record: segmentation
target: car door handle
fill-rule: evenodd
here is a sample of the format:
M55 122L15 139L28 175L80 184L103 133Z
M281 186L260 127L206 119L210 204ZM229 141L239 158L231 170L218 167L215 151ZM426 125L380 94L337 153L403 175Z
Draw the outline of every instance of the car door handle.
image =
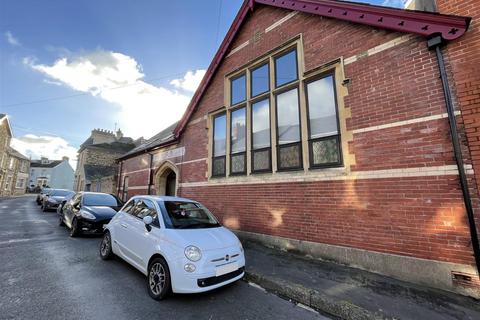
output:
M124 228L128 228L128 225L124 223L121 223L121 226Z

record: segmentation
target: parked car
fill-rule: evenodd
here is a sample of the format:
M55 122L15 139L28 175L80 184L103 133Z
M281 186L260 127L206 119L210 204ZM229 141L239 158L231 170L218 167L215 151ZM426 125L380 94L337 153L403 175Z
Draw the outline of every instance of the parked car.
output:
M72 191L72 193L65 197L59 204L57 208L57 214L59 214L59 215L63 213L63 209L64 205L74 197L76 193Z
M42 188L38 195L37 194L36 201L37 205L41 205L43 200L43 196L51 190L50 188Z
M59 218L59 225L66 225L70 230L70 236L73 237L77 236L84 232L95 233L99 233L103 232L103 226L109 223L112 218L123 205L122 201L115 196L110 194L93 192L79 192L68 202L64 206L62 213Z
M63 189L50 189L48 193L46 193L43 197L41 208L43 212L45 212L51 209L56 209L67 197L71 197L76 194L75 193L74 191Z
M211 212L205 207L196 201L175 197L135 196L122 208L106 226L103 239L100 246L100 257L105 260L116 254L147 276L147 287L149 295L154 299L161 300L170 292L179 293L195 293L211 290L239 280L244 276L245 259L242 244L233 232L222 226Z

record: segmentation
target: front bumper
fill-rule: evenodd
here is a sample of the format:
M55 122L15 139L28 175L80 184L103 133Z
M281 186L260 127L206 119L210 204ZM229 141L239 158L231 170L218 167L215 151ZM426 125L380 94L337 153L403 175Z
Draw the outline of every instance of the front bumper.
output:
M57 209L59 205L59 203L54 203L46 202L44 206L45 206L46 209Z
M200 287L208 287L219 284L238 277L239 276L244 274L245 267L241 267L235 271L219 276L214 276L206 278L198 279L196 284Z
M170 266L170 270L172 283L172 291L176 293L199 293L215 289L226 285L236 281L242 279L245 273L245 258L243 252L239 252L237 247L227 249L227 252L235 254L235 258L227 262L212 262L212 255L206 254L199 262L192 262L185 258L178 259ZM237 267L237 269L225 274L216 276L216 268L235 263ZM188 263L194 264L197 269L193 272L186 272L184 269L184 265ZM212 254L216 257L225 253L224 252L219 254L218 253Z
M79 227L82 232L97 233L103 233L103 226L109 223L111 219L95 220L93 221L91 220L82 219L77 221L80 223Z

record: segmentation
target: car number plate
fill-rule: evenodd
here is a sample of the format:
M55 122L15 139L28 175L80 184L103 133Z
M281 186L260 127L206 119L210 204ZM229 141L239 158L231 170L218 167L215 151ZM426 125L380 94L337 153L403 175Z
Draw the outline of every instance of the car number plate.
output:
M216 268L216 276L220 276L237 270L238 268L238 267L237 263L232 263L230 264L221 266Z

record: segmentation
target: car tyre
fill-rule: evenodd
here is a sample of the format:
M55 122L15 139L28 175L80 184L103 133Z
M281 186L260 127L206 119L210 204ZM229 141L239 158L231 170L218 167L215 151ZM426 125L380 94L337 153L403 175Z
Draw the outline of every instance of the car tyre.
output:
M112 247L111 236L109 231L106 231L104 234L102 241L100 245L100 257L104 260L108 260L112 258L113 256Z
M59 215L59 221L58 225L61 227L65 225L63 219L62 215Z
M163 258L158 257L152 260L148 267L147 284L147 289L150 296L155 300L161 300L165 299L171 290L171 281L170 274L168 266L166 262Z
M75 217L72 221L71 226L70 233L70 237L76 237L80 235L80 230L78 225L78 221Z

